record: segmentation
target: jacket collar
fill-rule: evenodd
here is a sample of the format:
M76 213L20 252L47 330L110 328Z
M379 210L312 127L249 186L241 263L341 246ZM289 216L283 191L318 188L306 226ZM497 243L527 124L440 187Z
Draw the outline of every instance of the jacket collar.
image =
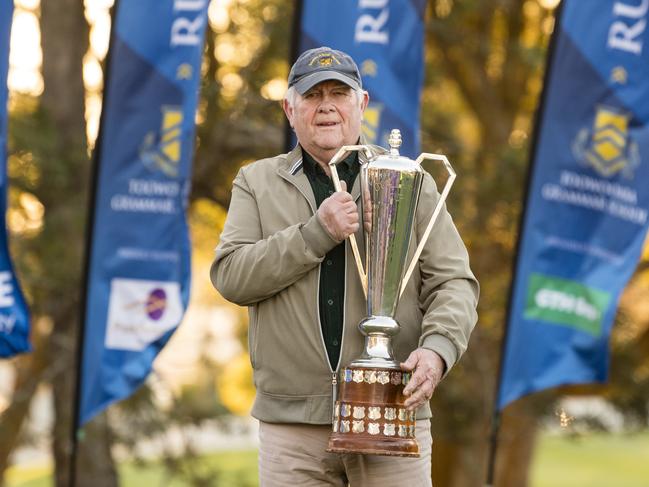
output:
M284 162L280 164L277 171L280 176L297 187L310 203L314 209L316 205L312 189L303 168L303 156L301 146L297 144L292 151L288 153ZM360 197L360 174L355 181L351 193L355 201ZM364 154L359 153L359 158L365 160Z

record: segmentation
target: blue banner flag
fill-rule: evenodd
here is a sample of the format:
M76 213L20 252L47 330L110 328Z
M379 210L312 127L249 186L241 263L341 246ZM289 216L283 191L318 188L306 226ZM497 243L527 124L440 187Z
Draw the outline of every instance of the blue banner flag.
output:
M550 57L531 169L528 195L513 288L498 403L499 410L523 395L559 385L606 381L608 371L608 343L620 294L636 268L647 233L649 205L649 34L647 27L649 0L564 0L560 19L555 30L554 49Z
M111 403L130 395L142 384L151 369L153 360L179 325L188 303L190 279L190 246L185 212L189 193L195 119L208 0L120 0L117 4L110 49L103 110L97 152L95 205L90 250L81 376L79 420L82 425Z
M0 6L0 226L0 357L5 358L30 350L29 337L29 320L27 307L15 276L10 258L8 247L5 216L7 208L7 172L6 168L7 158L7 128L8 114L7 109L8 93L7 80L8 72L10 36L13 13L13 1L1 1Z
M391 129L401 129L403 144L399 152L413 158L419 155L420 96L423 80L423 57L425 0L303 0L298 47L299 53L315 47L326 46L348 53L357 63L363 79L363 88L369 92L370 102L364 116L363 133L367 142L388 147L387 138Z

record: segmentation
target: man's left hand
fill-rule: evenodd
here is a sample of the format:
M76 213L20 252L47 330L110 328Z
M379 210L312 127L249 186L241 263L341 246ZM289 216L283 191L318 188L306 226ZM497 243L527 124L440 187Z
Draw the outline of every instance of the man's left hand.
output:
M442 358L435 352L429 349L419 348L412 352L406 361L401 364L401 369L407 372L412 371L412 375L403 392L407 398L405 402L406 408L411 411L415 410L424 403L430 400L435 389L441 380L445 369L445 364Z

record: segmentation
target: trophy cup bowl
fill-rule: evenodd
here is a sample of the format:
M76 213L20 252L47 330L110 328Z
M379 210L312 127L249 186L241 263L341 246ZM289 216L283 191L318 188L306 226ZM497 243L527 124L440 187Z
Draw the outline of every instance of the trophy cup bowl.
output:
M326 451L338 453L355 453L415 457L419 456L419 450L415 437L415 413L405 408L403 390L412 374L401 371L400 364L394 357L391 340L399 331L400 326L394 318L399 299L411 274L454 180L455 174L444 155L422 154L415 161L399 155L401 136L399 130L392 130L388 141L390 146L390 153L375 155L369 145L343 146L329 163L335 188L340 192L340 183L335 165L351 151L364 151L367 157L360 170L361 198L366 256L364 268L354 234L350 235L350 242L367 302L367 317L360 322L359 328L365 339L361 356L342 369L338 378L339 390L334 405L332 431ZM420 163L424 158L442 161L449 172L449 177L408 269L404 273L424 172Z

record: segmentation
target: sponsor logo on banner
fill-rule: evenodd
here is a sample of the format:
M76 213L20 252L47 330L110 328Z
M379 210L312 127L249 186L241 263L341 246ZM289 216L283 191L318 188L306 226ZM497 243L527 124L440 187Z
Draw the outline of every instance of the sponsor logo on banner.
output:
M181 142L183 115L182 107L178 106L164 106L162 109L162 118L161 127L159 133L149 132L145 137L141 146L140 153L140 158L149 169L161 171L169 177L174 178L178 176L178 167L181 156Z
M579 131L573 143L573 153L578 160L591 167L599 174L604 177L610 177L622 171L624 175L630 178L633 176L633 171L639 164L640 160L638 144L629 138L628 129L630 114L621 113L616 109L604 106L599 106L595 115L592 130L584 128Z
M180 293L180 285L176 282L116 278L111 281L111 291L109 300L108 323L105 344L106 348L133 351L141 351L180 323L183 312Z
M600 336L602 332L602 320L611 298L610 294L596 289L585 286L575 281L538 274L531 274L529 282L526 302L525 319L535 319L584 331L595 336Z

